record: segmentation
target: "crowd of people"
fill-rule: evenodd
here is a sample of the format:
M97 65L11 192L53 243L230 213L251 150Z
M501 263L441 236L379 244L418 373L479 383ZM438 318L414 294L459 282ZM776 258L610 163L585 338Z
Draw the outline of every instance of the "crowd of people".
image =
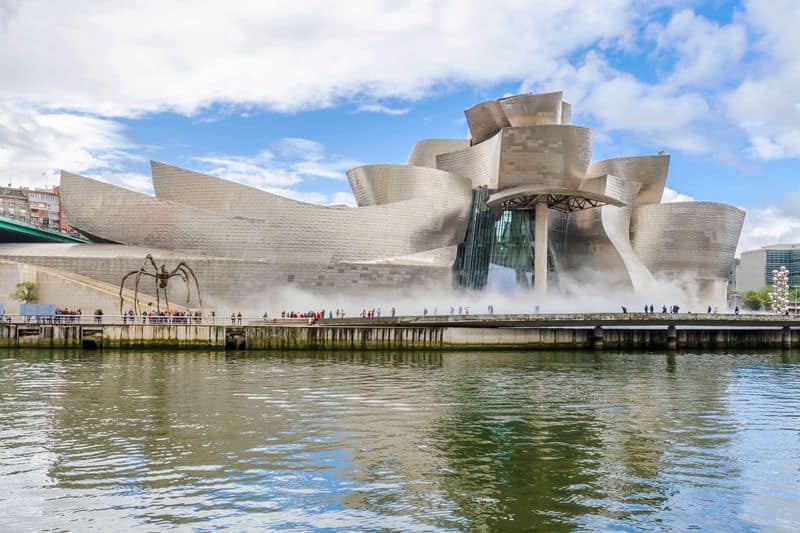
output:
M82 315L82 312L80 308L74 310L67 308L56 308L53 318L54 323L79 323Z
M199 310L192 313L185 311L142 311L138 316L134 310L128 310L123 313L122 318L124 324L130 323L133 324L141 322L143 324L186 324L202 322L202 316ZM102 312L99 319L102 320Z

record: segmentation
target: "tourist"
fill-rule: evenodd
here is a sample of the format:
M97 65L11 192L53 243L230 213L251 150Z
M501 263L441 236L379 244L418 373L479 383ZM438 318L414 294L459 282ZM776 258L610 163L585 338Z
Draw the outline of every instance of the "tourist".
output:
M234 325L235 325L236 321L236 316L235 312L232 312L231 317L231 324Z
M242 316L241 312L238 312L237 315L237 321L238 325L241 325L242 323Z
M710 314L712 313L712 307L709 305L707 309L707 313Z
M663 305L662 308L662 314L666 314L667 313L667 309L666 305Z
M392 307L391 310L391 316L394 317L396 316L396 311L395 307Z
M424 308L423 316L427 316L428 314L428 312L427 308Z
M648 307L646 304L644 307L644 313L647 314L648 312Z
M739 305L735 306L735 315L739 316L739 308L738 306Z
M654 308L652 304L650 306L650 313L652 314L654 312Z
M627 308L623 305L622 307L621 305L622 313L625 314L627 313Z

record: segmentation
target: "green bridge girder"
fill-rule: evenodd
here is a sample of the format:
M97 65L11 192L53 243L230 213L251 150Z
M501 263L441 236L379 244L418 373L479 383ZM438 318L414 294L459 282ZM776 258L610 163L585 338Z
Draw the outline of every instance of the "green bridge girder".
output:
M88 243L89 241L56 231L44 229L16 220L0 217L0 243L38 242L79 243Z

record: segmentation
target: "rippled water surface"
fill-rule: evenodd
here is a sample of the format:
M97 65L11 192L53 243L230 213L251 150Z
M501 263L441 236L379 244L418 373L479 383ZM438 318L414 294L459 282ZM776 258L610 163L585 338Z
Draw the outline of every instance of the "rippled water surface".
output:
M401 354L287 354L125 353L107 352L59 353L0 353L0 522L3 531L38 529L212 528L225 525L236 528L444 530L589 529L770 529L800 527L800 354L720 355L491 353Z

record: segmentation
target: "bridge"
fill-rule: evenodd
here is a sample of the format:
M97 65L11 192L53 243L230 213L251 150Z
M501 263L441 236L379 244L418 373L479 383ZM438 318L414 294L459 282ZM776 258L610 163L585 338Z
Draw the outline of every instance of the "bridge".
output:
M74 243L87 243L87 240L79 238L57 231L42 228L16 220L3 217L0 217L0 243L41 242Z

